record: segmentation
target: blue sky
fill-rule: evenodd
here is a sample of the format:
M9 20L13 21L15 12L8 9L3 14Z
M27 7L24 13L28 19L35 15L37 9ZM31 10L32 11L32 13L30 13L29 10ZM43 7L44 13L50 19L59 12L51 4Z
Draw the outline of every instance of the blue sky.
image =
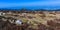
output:
M60 0L0 0L0 8L30 8L35 9L33 8L39 9L37 8L48 9L60 9Z

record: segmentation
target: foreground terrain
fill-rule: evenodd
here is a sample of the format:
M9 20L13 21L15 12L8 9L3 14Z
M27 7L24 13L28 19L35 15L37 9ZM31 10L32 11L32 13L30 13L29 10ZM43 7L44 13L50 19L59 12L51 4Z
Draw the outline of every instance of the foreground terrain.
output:
M6 11L8 12L4 11L0 11L0 30L60 30L60 11L38 11L28 12L24 12L12 11ZM16 23L17 20L20 20L19 23ZM21 20L21 24L20 22Z

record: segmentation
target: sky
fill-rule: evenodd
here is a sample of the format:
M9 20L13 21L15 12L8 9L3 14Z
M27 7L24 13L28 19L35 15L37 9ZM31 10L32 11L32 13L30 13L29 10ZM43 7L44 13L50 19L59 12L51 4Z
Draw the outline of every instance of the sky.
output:
M15 8L19 9L17 8L26 8L29 9L27 8L34 9L40 9L38 8L45 9L60 9L60 0L0 0L0 8L13 8L11 9Z

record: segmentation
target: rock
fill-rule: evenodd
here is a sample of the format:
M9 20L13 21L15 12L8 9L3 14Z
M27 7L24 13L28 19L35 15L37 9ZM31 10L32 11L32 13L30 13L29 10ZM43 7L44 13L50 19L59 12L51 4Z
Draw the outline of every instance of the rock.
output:
M14 22L18 25L21 25L22 23L22 21L20 20L18 20Z

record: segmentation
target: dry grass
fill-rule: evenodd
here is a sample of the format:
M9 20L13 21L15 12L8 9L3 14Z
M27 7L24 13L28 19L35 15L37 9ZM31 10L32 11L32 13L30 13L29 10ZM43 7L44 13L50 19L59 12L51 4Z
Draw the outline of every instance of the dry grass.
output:
M38 25L41 23L43 27L44 26L44 27L46 26L49 27L49 25L47 24L47 21L53 20L52 21L54 21L55 19L60 19L60 14L57 14L57 13L49 13L49 12L47 13L46 12L41 14L40 13L35 13L34 15L33 13L22 13L20 14L19 12L18 14L13 13L13 14L6 14L5 17L12 17L17 19L21 19L23 23L27 23L30 24L28 27L28 28L39 29L39 28L42 28L40 27L38 28ZM17 15L17 16L14 16L14 15ZM51 22L48 22L51 23ZM53 22L52 23L53 23Z

